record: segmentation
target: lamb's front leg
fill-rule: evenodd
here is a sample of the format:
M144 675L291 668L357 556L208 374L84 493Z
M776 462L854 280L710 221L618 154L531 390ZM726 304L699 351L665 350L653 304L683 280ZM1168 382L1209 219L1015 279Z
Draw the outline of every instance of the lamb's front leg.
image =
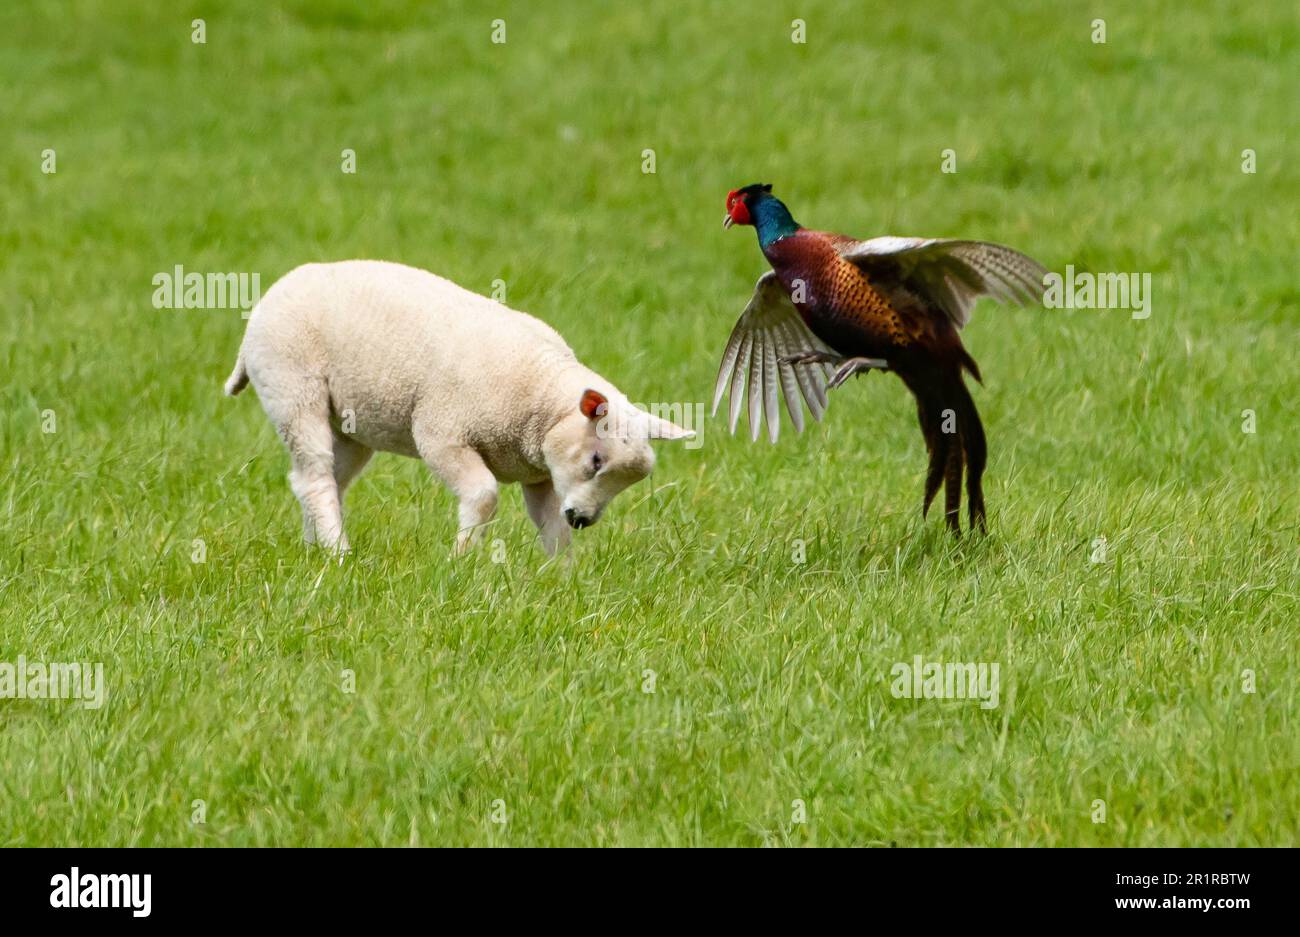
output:
M561 512L561 503L550 480L535 484L522 486L527 511L539 532L543 548L550 557L567 548L571 537L571 531Z
M480 455L473 450L462 446L442 447L420 443L417 437L417 445L424 460L452 491L459 500L459 523L455 551L459 556L482 539L486 524L492 520L498 503L498 483Z

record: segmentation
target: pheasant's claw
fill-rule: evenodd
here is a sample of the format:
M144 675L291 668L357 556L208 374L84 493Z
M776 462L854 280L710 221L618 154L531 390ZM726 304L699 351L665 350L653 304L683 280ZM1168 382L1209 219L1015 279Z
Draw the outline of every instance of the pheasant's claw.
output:
M823 363L837 365L845 361L843 357L826 352L810 350L779 357L779 364L810 364Z
M866 372L872 369L888 369L888 363L882 359L858 357L845 360L827 384L830 389L837 388L846 382L848 378L859 372Z

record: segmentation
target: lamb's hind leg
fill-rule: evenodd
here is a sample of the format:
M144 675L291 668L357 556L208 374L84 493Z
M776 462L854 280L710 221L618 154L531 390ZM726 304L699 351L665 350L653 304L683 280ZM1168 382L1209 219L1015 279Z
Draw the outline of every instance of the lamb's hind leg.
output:
M365 467L375 452L352 438L335 431L333 438L333 473L338 490L338 494L341 504L348 486Z
M329 549L344 552L349 549L342 522L339 488L334 472L334 434L328 419L328 402L323 384L317 402L313 395L297 397L304 405L276 420L277 429L289 449L292 465L289 477L290 486L302 506L304 522L304 539L309 543L317 543Z
M353 439L340 433L336 430L333 434L332 442L333 452L333 476L337 492L341 525L343 500L348 486L364 468L373 455L374 451ZM348 539L344 535L341 539L340 550L345 551L349 549Z

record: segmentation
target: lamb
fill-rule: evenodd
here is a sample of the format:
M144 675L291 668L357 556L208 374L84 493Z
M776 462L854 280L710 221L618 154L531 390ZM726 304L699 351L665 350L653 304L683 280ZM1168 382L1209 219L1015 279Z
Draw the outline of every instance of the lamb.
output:
M340 511L345 491L377 450L421 458L459 499L458 555L480 540L496 509L500 483L519 483L545 552L553 555L568 545L571 530L593 525L616 494L650 474L656 460L649 439L690 439L694 433L634 406L613 385L582 365L560 335L545 323L425 271L391 262L353 260L300 266L274 283L251 313L235 367L224 388L233 397L250 382L291 456L290 486L302 506L305 539L341 553L349 549Z

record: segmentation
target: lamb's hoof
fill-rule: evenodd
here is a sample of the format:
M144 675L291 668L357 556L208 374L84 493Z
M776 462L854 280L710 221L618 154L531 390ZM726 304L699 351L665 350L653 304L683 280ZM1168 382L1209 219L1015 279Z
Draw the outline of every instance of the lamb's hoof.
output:
M316 548L335 560L338 564L343 564L352 553L352 549L350 545L345 539L331 544L323 542L319 542L315 544Z
M882 359L856 357L845 360L827 384L830 389L836 389L855 374L869 371L873 369L888 369L888 363Z

